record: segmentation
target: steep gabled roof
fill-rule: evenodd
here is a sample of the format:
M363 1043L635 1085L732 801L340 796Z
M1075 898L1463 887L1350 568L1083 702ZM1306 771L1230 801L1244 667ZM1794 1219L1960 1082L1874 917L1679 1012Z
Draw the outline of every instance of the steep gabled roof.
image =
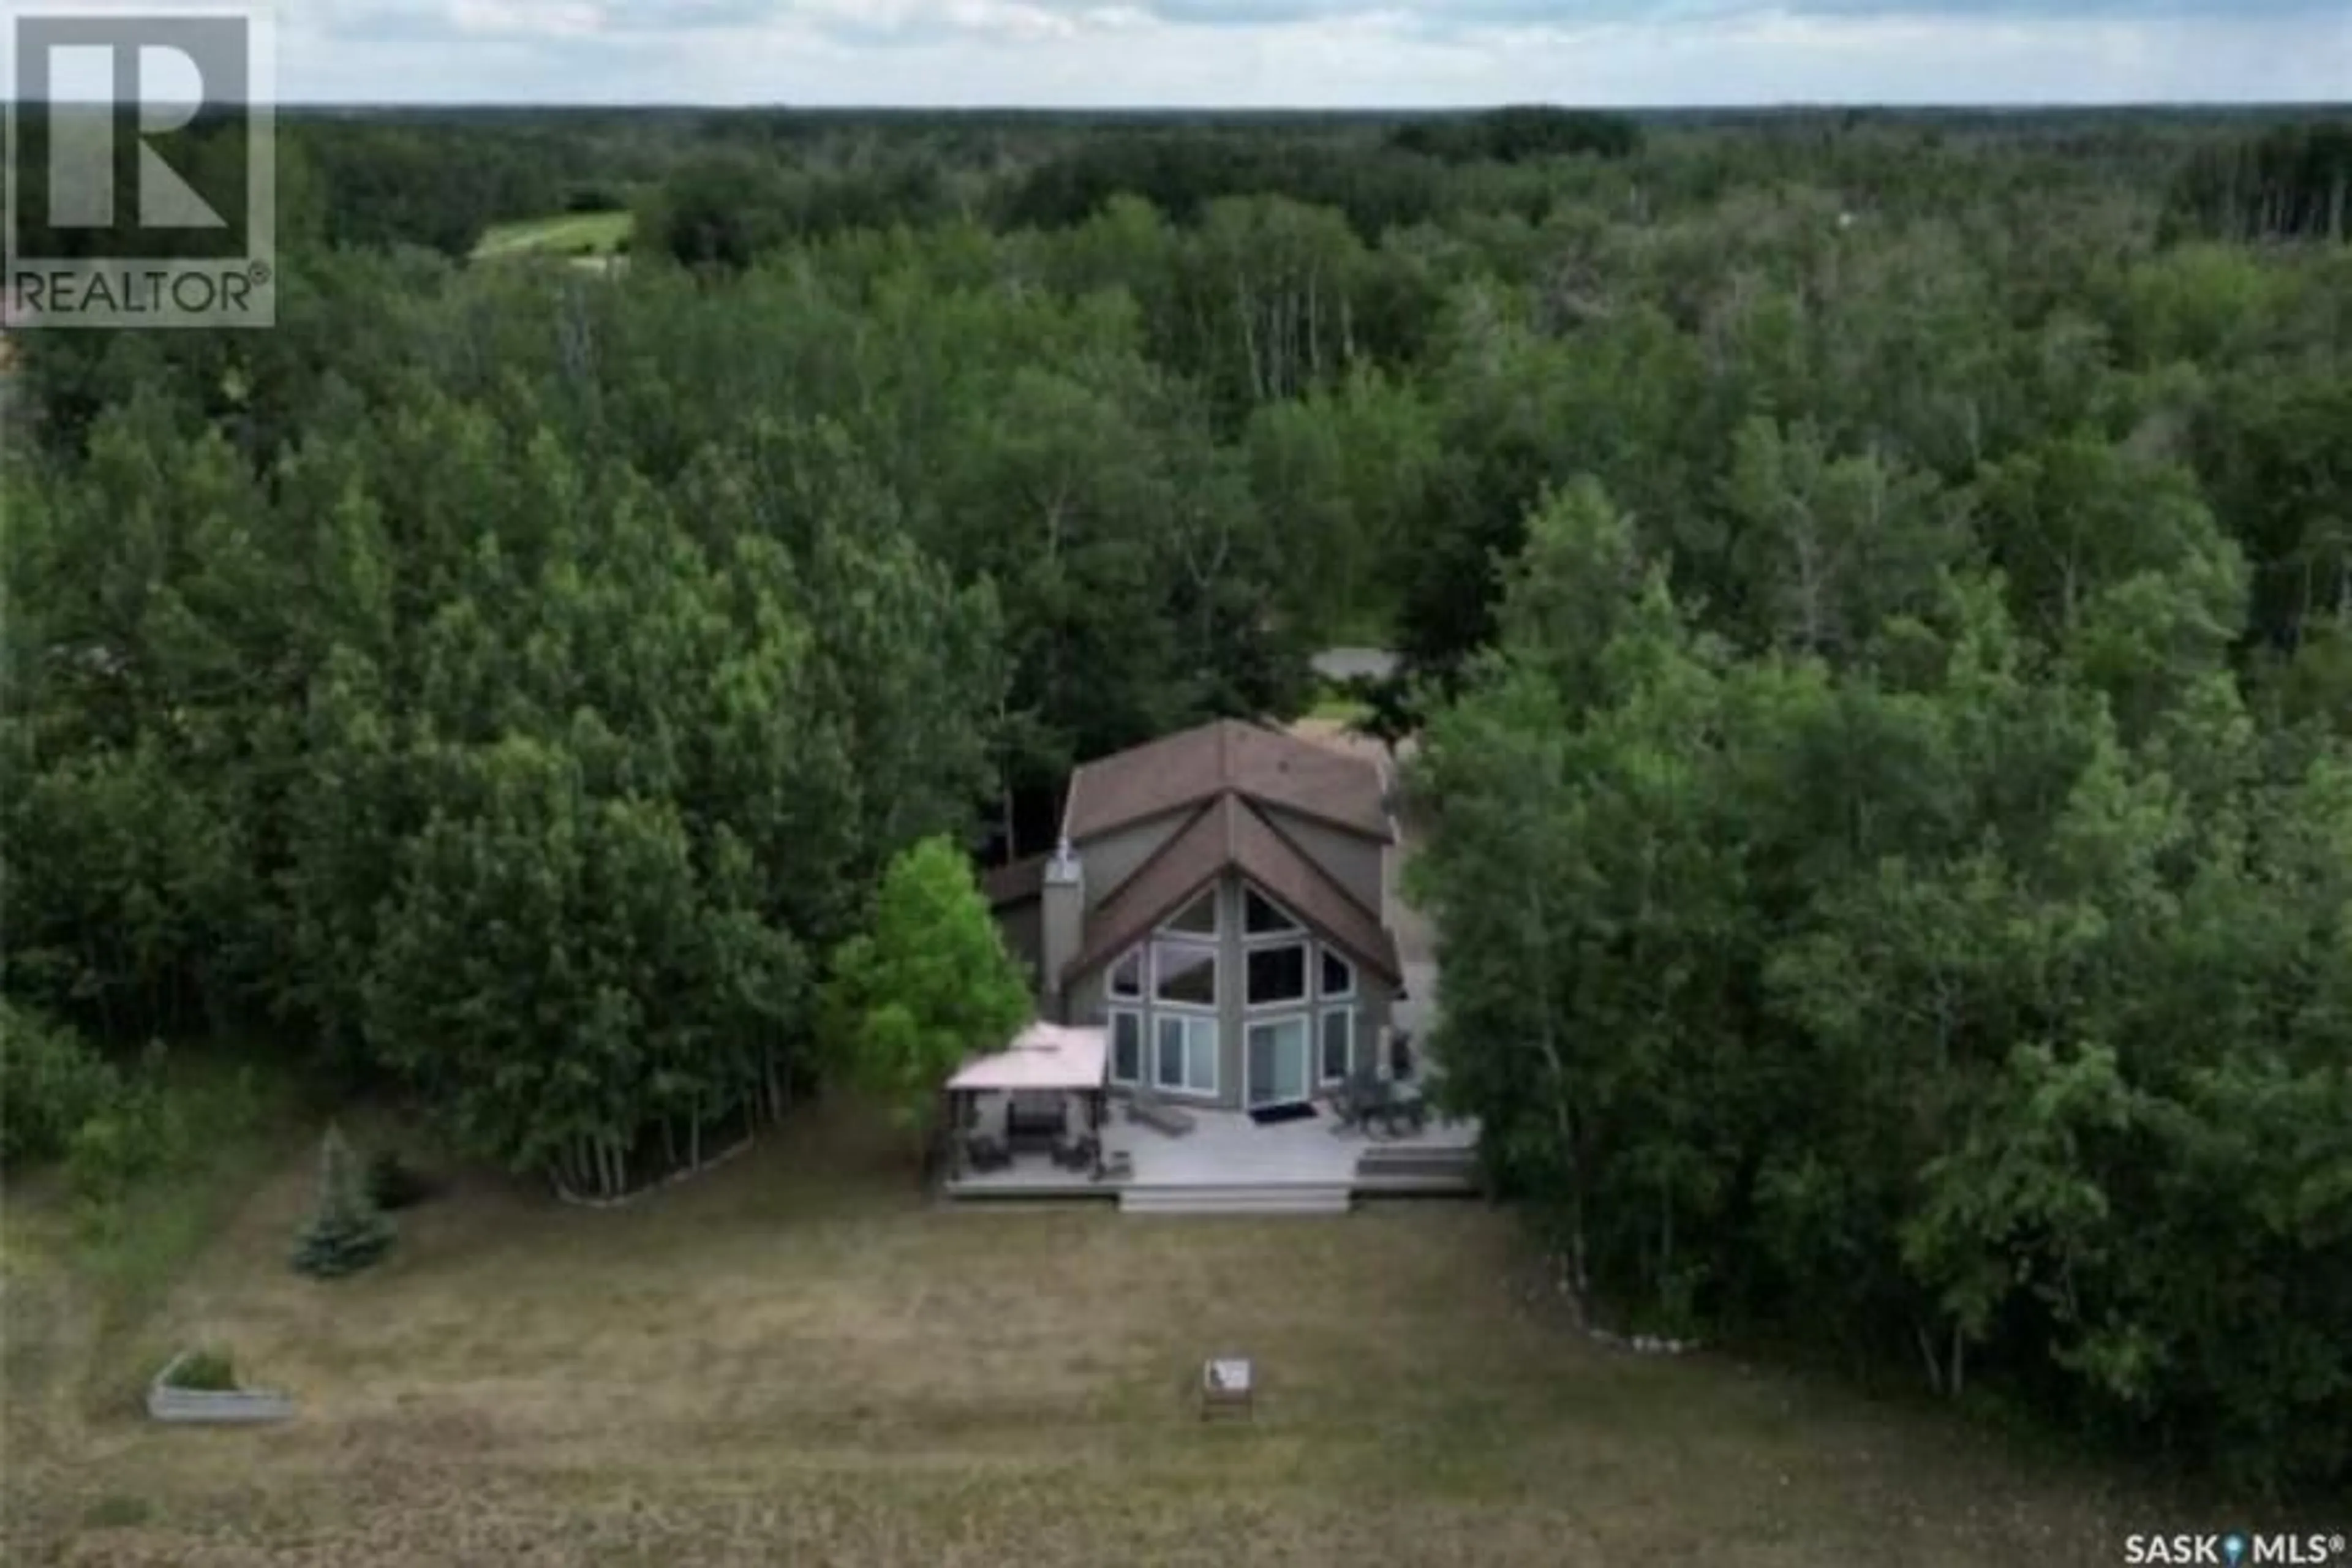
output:
M1201 805L1230 792L1257 804L1276 806L1385 843L1392 837L1380 771L1366 762L1262 725L1221 719L1080 766L1071 777L1062 833L1076 843L1164 814Z
M1082 949L1060 978L1062 984L1122 953L1223 875L1236 871L1297 916L1318 935L1393 984L1402 977L1394 942L1381 921L1240 795L1225 792L1196 809L1191 820L1089 914Z

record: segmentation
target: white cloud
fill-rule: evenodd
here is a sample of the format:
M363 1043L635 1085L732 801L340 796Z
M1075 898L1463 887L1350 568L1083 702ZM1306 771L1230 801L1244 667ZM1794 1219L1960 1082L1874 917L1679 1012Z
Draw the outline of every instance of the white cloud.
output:
M2352 8L2322 9L2306 0L2267 0L2240 9L2123 5L2119 0L2050 0L2046 15L2019 0L1656 0L1572 6L1546 0L1475 0L1442 8L1427 0L280 0L281 95L300 100L1095 106L1431 106L1539 100L1633 105L1815 101L2024 103L2212 100L2332 100L2352 96Z
M593 0L449 0L446 13L448 23L461 39L499 38L558 40L594 37L604 32L608 23L604 8Z

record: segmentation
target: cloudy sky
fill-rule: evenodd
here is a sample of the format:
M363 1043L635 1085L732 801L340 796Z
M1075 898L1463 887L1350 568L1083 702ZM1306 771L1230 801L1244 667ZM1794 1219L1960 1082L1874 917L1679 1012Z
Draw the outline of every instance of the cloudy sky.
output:
M1427 106L1538 101L1640 105L1802 102L2082 102L2352 99L2352 0L275 0L280 96L289 100L1098 106Z

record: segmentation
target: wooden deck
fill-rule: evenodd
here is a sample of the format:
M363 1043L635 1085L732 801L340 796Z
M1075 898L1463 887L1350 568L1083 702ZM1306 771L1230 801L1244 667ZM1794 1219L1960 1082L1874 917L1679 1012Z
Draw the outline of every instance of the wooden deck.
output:
M1354 1129L1335 1134L1336 1120L1326 1107L1314 1119L1262 1127L1235 1111L1192 1110L1193 1131L1175 1137L1128 1121L1124 1106L1113 1104L1104 1132L1106 1152L1128 1154L1134 1173L1125 1180L1096 1182L1086 1173L1062 1170L1043 1155L1024 1154L1009 1169L968 1173L946 1184L949 1195L960 1200L1115 1198L1123 1211L1148 1213L1341 1213L1361 1195L1470 1193L1476 1191L1476 1126L1467 1121L1432 1125L1421 1135L1371 1138Z

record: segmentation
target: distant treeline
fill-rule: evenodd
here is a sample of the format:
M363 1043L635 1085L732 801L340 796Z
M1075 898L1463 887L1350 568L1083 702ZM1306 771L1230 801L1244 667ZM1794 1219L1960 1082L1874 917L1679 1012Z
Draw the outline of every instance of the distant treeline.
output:
M2277 127L2253 138L2199 149L2183 170L2175 191L2171 216L2180 228L2210 237L2248 240L2315 237L2339 241L2352 236L2352 120L2324 123Z
M281 203L331 244L417 244L462 257L490 224L588 207L636 206L656 219L649 238L683 260L739 265L758 251L850 228L971 216L1001 227L1069 226L1098 212L1116 195L1139 196L1183 224L1221 196L1278 195L1341 211L1364 239L1462 210L1513 211L1533 222L1559 203L1589 197L1593 177L1564 172L1563 164L1622 163L1629 175L1614 188L1663 203L1711 196L1743 181L1818 175L1825 160L1875 193L1937 190L1913 163L1971 148L2001 148L2005 170L2039 161L2085 183L2169 184L2171 233L2236 237L2345 235L2347 123L2315 111L1755 110L1609 112L1517 105L1481 113L1255 113L530 109L290 110L281 130Z
M1417 119L1400 127L1390 137L1391 146L1454 163L1488 160L1509 163L1538 158L1590 153L1606 157L1625 157L1638 151L1643 139L1638 124L1622 115L1523 105L1462 119Z

